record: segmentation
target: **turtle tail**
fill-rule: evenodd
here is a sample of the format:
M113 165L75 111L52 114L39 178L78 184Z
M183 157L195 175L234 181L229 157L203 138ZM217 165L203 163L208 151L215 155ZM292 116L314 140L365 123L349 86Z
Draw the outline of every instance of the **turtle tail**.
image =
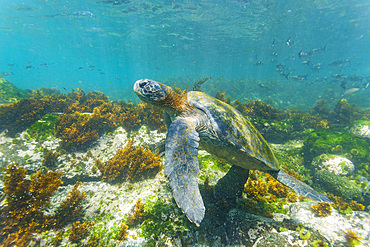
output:
M291 188L296 192L301 195L313 200L320 202L326 202L331 203L331 200L326 196L316 191L311 187L303 182L298 180L295 178L287 174L281 170L278 171L270 174L272 175L272 176L285 185Z

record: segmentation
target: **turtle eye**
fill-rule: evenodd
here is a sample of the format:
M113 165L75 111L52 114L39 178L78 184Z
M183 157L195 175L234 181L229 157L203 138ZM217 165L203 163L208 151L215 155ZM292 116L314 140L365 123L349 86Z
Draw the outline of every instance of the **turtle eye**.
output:
M141 81L139 84L139 85L141 88L145 87L148 83L148 82L144 80L145 81Z

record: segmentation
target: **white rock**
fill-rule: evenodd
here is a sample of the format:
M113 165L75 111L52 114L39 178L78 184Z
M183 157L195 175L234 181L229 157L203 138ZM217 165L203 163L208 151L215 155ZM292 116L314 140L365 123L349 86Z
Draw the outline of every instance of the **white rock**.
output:
M316 217L313 211L311 206L317 202L301 202L297 203L290 204L288 215L293 219L297 220L305 225L309 226L318 231L324 236L335 246L339 246L346 242L345 237L345 233L350 230L354 232L363 238L359 241L364 245L357 245L360 246L366 246L366 243L368 243L370 236L369 228L370 226L370 214L365 212L359 211L354 211L351 215L347 215L339 214L334 208L331 215L327 217Z
M361 137L368 139L370 139L370 126L369 124L365 124L358 122L354 122L353 126L350 128L350 132Z
M349 159L339 156L325 155L321 155L318 159L314 159L313 164L311 165L318 167L322 170L325 170L333 173L337 175L347 175L355 170L355 167L353 163Z

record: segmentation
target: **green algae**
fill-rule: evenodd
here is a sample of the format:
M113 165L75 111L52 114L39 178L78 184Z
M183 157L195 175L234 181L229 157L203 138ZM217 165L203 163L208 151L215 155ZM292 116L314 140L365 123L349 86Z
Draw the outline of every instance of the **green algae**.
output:
M54 136L54 127L56 120L57 119L59 115L57 114L46 114L38 121L33 124L26 130L29 137L38 141L44 141L48 139L49 138Z
M18 88L9 82L2 78L0 78L0 99L5 100L3 101L8 101L9 103L14 102L19 100L24 99L29 97L29 94L25 91Z
M354 200L361 202L365 200L363 197L363 189L359 187L354 183L346 178L339 176L327 171L317 171L313 178L314 183L314 187L319 188L319 189L333 194L337 196L341 197L347 201Z
M194 227L180 210L174 202L163 199L158 197L154 197L147 200L145 204L145 219L141 226L141 236L147 240L146 246L159 246L171 243L171 245L176 245L176 240L180 241L186 245L186 241L189 237L188 235L190 229Z
M223 172L227 172L231 166L229 163L227 163L223 160L211 155L204 155L206 156L198 157L200 170L201 169L204 169L208 167L209 168L214 170L218 170Z
M305 138L304 143L302 150L304 157L305 163L308 164L316 157L324 153L333 154L344 155L349 158L355 163L360 163L364 161L369 157L370 153L370 148L368 143L364 140L357 137L350 133L345 133L324 129L320 129L322 130L317 130L311 133Z

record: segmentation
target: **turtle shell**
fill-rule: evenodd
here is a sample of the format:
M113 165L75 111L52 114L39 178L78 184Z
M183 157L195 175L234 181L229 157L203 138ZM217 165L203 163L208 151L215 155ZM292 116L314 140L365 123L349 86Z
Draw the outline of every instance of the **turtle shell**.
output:
M231 106L202 92L194 91L190 91L187 95L188 102L197 108L201 109L206 115L202 114L201 117L207 118L204 122L206 126L201 126L199 131L200 142L200 146L208 152L233 164L249 170L253 169L260 170L278 170L280 166L278 162L264 138L254 126L238 111ZM207 128L209 131L202 131Z

